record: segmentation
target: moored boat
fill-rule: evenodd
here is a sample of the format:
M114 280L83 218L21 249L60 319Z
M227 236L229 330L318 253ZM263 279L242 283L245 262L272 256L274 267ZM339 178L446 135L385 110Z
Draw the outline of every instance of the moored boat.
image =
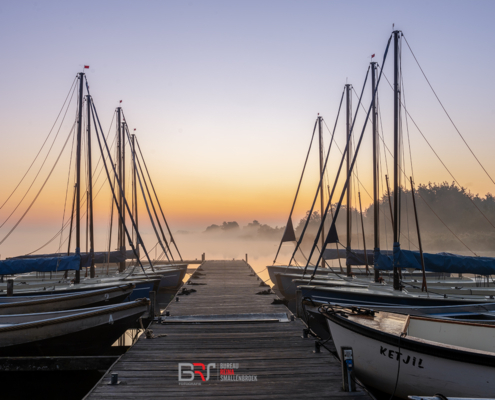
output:
M6 296L0 297L0 315L8 315L24 313L29 313L48 312L66 310L73 310L82 308L103 306L122 303L127 298L131 295L135 287L134 283L123 285L107 288L66 294L29 296Z
M65 356L88 355L101 355L128 329L133 327L141 316L149 309L149 299L141 299L131 302L103 307L39 314L26 314L1 318L13 321L17 320L17 323L5 323L0 326L0 353L4 356Z
M470 397L483 397L492 396L495 390L495 326L448 320L428 318L383 312L371 314L354 313L351 309L346 312L341 309L337 312L327 311L323 313L327 320L339 357L343 349L352 349L355 376L364 384L400 398L407 399L409 395L428 395L441 392L443 396Z

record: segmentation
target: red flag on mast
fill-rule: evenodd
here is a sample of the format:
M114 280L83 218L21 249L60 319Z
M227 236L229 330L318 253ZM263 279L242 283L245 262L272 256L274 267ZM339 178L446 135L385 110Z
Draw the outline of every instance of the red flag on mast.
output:
M89 65L85 65L84 68L85 69L89 69Z
M370 57L373 58L375 57L375 54L374 54Z

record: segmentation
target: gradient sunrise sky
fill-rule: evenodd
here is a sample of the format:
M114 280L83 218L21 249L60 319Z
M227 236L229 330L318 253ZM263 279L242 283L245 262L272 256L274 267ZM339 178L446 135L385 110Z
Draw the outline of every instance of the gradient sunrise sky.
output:
M0 149L1 188L0 203L11 193L35 157L58 114L75 77L85 64L91 91L105 130L109 128L120 99L131 130L135 129L173 230L201 231L210 224L236 220L242 225L254 219L273 225L285 225L318 112L322 115L329 127L333 126L344 84L349 81L359 94L372 53L380 63L393 25L403 31L428 78L462 134L489 173L495 177L495 100L495 81L493 77L495 26L495 3L491 1L188 1L39 1L3 2L0 6L0 31L2 46L0 112L2 145ZM404 42L402 63L407 107L412 117L460 184L479 194L495 193L495 187L471 155L433 95ZM51 179L21 225L0 248L1 257L32 250L52 237L62 224L71 146L71 139ZM409 130L416 183L453 181L409 119ZM29 205L50 170L74 122L75 110L73 102L52 151L30 193L0 230L0 239L5 236ZM317 154L314 148L293 220L298 221L310 206L317 180ZM379 93L385 140L392 150L391 90L384 80ZM9 216L30 185L46 153L46 147L12 199L0 211L0 224ZM358 163L359 179L370 194L371 136L368 128ZM102 232L109 222L110 198L105 186L95 202L97 220ZM336 131L337 144L343 149L345 133L342 120ZM329 177L331 182L340 153L334 148ZM383 69L392 79L391 56ZM356 133L360 132L364 118L362 112L356 123ZM369 106L370 88L365 89L364 106ZM365 206L371 201L362 188ZM406 173L410 175L409 156L406 157ZM329 143L330 133L325 131L325 146Z

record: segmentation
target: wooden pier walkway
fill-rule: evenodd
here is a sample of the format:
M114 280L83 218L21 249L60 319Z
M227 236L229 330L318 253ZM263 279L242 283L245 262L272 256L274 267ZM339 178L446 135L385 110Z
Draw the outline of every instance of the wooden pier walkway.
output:
M340 362L322 347L321 353L314 353L314 339L302 339L303 324L300 320L290 321L290 311L282 304L272 304L277 295L256 294L270 288L260 285L261 281L245 261L205 261L180 292L193 289L197 292L177 296L179 301L172 301L167 309L170 316L164 317L162 323L155 323L150 327L157 338L147 340L143 335L133 347L116 362L85 399L153 399L157 398L220 399L358 399L363 400L372 398L368 393L358 388L359 392L349 393L341 391L342 381ZM112 373L118 373L119 385L109 385ZM179 363L188 363L181 367L183 381L179 381ZM206 380L208 364L210 368L210 378Z

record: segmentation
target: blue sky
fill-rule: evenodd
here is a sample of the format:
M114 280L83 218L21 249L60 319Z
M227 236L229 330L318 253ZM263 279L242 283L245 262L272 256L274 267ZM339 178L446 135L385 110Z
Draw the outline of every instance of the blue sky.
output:
M278 225L285 224L317 112L332 126L343 86L348 80L359 92L373 52L380 61L393 24L405 34L426 73L452 117L487 169L495 174L494 139L495 114L493 73L495 26L493 22L495 2L477 1L85 1L3 2L0 6L0 30L2 55L0 97L1 138L0 161L6 193L12 189L39 148L57 114L76 73L88 64L87 77L104 126L108 126L120 99L132 129L137 132L175 227L195 228L228 220L248 221L254 219ZM472 159L430 91L408 51L404 51L404 80L410 112L459 181L476 193L495 192L495 188ZM417 133L410 130L417 182L451 180ZM390 146L391 120L387 97L392 95L384 85L381 90L385 135ZM49 215L54 202L49 196L41 199L41 205L33 210L33 216ZM371 153L366 149L359 166L365 182ZM66 170L53 177L64 193ZM312 180L305 187L306 200L312 198ZM297 209L301 215L309 208L306 201ZM391 78L391 58L384 69ZM339 130L339 144L343 145L344 131Z

